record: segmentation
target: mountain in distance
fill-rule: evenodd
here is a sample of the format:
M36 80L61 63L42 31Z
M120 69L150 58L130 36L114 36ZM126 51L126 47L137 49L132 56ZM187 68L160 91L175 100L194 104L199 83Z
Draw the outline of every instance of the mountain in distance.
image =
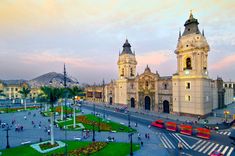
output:
M28 82L29 83L31 87L36 88L43 86L48 86L59 87L63 87L64 81L64 75L60 73L52 72L48 72L50 73L47 73L43 75L37 77L33 79ZM67 76L67 86L70 87L74 86L78 86L78 80L74 78L70 77Z

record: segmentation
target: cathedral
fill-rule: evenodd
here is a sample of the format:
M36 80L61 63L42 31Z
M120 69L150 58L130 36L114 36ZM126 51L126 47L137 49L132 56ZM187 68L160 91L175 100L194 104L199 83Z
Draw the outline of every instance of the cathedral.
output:
M190 13L189 19L184 23L184 32L179 34L177 47L174 53L175 53L177 60L177 71L171 76L162 76L157 72L152 72L147 64L143 74L136 74L136 67L138 63L135 56L136 55L131 49L131 45L127 39L123 45L123 49L119 56L117 64L118 66L118 79L102 86L95 86L86 88L87 96L87 100L99 102L103 102L111 104L124 105L134 109L175 114L182 115L199 115L204 116L210 114L212 110L218 108L219 103L218 88L217 80L210 79L208 75L208 53L210 49L203 31L201 33L198 27L198 20ZM97 101L94 99L101 99Z

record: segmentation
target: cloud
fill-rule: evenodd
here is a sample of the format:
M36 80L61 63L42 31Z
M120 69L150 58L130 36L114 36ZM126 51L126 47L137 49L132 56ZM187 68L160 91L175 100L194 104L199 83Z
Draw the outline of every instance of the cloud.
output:
M235 54L233 54L228 56L227 56L218 61L211 65L211 70L216 70L214 71L223 70L225 68L230 67L234 65L235 65Z
M86 70L93 69L99 69L104 70L108 68L108 67L103 64L100 63L94 59L90 58L81 57L77 56L72 52L67 52L60 53L59 51L61 50L51 49L49 50L39 51L39 52L28 54L30 53L26 53L21 56L20 56L19 60L20 60L25 64L32 65L41 64L45 65L56 64L61 64L65 63L68 64L74 68L83 69L88 69Z
M172 59L172 56L170 55L170 51L166 51L168 50L164 51L155 51L146 53L141 55L137 55L136 58L139 66L146 66L147 64L150 65L154 65L159 66L159 65L168 61Z

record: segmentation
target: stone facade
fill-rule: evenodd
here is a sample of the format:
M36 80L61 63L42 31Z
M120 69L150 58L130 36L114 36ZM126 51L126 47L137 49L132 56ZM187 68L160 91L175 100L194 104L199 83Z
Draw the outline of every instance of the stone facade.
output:
M136 68L137 62L135 57L135 53L132 52L130 44L127 39L123 46L123 51L119 54L118 63L118 78L117 80L105 85L105 89L104 94L106 103L113 104L124 105L134 109L151 111L177 114L182 115L205 116L211 113L215 109L224 107L224 89L220 85L224 83L222 79L213 80L208 77L208 55L210 48L203 31L199 31L197 18L196 20L191 13L188 20L184 23L185 29L182 36L179 32L178 44L175 52L177 59L177 72L171 76L160 76L157 72L153 74L147 64L145 71L141 74L136 74Z

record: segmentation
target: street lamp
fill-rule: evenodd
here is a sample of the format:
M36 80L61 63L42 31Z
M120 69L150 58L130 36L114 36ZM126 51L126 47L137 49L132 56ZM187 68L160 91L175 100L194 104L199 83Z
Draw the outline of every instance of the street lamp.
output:
M128 127L132 127L130 125L130 112L128 112Z
M132 137L133 133L131 133L129 134L130 138L130 156L133 156L133 150L132 143L133 145L132 141Z
M225 122L227 122L228 115L231 113L227 110L224 111L225 118Z
M99 114L98 117L98 122L99 120L98 125L98 132L100 132L100 121L101 119Z
M93 104L93 112L95 116L95 104Z
M94 125L94 121L93 124L92 129L93 127L92 131L93 129L93 136L92 141L95 142L95 132Z
M9 130L12 130L10 129L8 124L5 125L7 126L5 130L6 132L6 137L7 143L6 147L7 149L10 148L9 141Z

